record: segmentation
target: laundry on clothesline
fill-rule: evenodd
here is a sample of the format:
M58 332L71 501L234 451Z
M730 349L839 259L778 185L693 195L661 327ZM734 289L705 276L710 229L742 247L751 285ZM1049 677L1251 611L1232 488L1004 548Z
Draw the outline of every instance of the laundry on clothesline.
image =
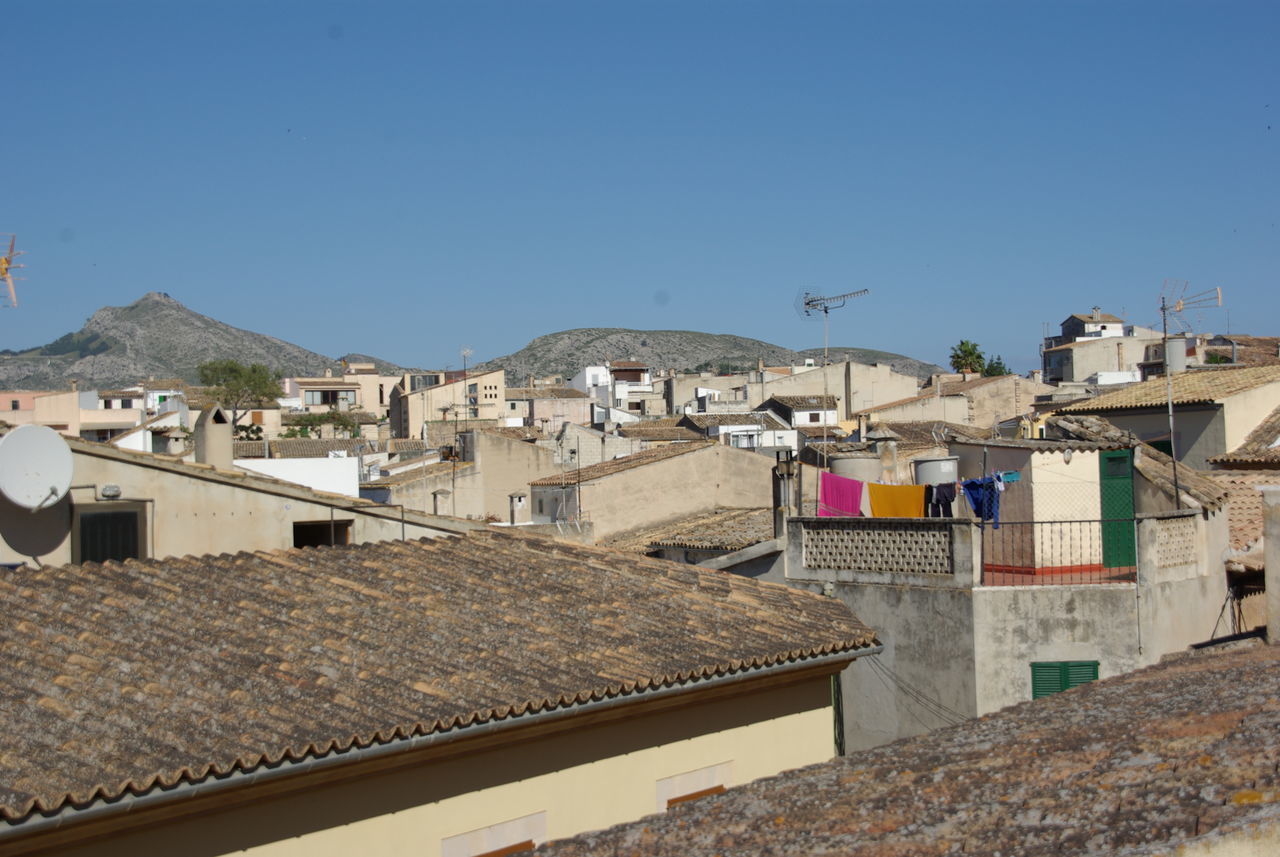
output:
M860 516L864 485L862 481L823 471L820 473L818 517Z

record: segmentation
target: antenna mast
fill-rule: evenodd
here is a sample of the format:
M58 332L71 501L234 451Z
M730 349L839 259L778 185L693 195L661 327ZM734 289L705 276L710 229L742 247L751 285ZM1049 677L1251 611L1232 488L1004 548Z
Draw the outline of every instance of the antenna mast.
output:
M829 356L829 310L843 308L849 300L870 294L869 288L855 291L833 296L820 296L806 292L802 295L800 306L804 315L811 316L822 313L824 326L823 385L823 436L822 459L824 468L829 467L829 456L827 450L828 441L825 405L829 399L829 380L828 376ZM803 497L799 500L803 504Z
M1172 396L1172 372L1170 366L1168 320L1171 312L1184 333L1193 332L1181 314L1187 308L1222 306L1222 288L1216 288L1188 296L1185 295L1188 282L1166 279L1165 288L1161 295L1160 308L1162 319L1163 366L1166 379L1166 392L1170 450L1175 497L1175 508L1181 509L1181 499L1175 431L1175 420ZM1178 292L1177 298L1172 295L1174 291Z

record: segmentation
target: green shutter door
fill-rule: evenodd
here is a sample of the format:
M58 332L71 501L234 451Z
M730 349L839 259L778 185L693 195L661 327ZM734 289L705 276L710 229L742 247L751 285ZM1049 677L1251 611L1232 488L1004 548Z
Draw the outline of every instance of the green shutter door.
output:
M1069 661L1067 662L1035 662L1031 663L1032 683L1032 698L1036 699L1089 682L1097 680L1099 661Z
M1108 569L1136 567L1136 549L1134 525L1132 450L1107 450L1100 453L1100 491L1102 551L1102 566Z

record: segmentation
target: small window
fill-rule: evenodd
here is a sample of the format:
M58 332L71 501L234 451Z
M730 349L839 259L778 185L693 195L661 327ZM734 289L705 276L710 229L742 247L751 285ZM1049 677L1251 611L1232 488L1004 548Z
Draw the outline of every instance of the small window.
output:
M142 503L93 503L74 506L72 562L78 564L88 562L120 561L145 557L145 519Z
M297 522L293 523L294 544L295 548L331 545L345 545L351 543L352 520L326 521L315 521Z
M819 413L815 412L811 412L809 415L809 422L814 423L819 422L820 417Z
M20 409L20 404L19 400L11 400L10 405L10 409L15 411Z
M1036 699L1093 681L1098 679L1099 661L1065 661L1061 662L1031 662L1032 698Z
M657 811L661 812L679 804L724 792L732 777L732 761L719 764L658 780L656 784Z
M532 850L547 839L546 815L544 811L441 839L441 857L501 857Z
M105 399L103 402L103 409L113 409L113 401L109 399Z
M133 408L133 399L126 398L121 400L121 409L129 409Z

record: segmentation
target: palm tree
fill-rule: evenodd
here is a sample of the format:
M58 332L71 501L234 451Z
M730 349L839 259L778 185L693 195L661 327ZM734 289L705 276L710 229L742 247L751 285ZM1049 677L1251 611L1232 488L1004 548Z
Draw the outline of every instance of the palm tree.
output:
M985 366L985 359L978 345L970 340L962 340L950 350L950 364L954 372L975 373L982 372Z

